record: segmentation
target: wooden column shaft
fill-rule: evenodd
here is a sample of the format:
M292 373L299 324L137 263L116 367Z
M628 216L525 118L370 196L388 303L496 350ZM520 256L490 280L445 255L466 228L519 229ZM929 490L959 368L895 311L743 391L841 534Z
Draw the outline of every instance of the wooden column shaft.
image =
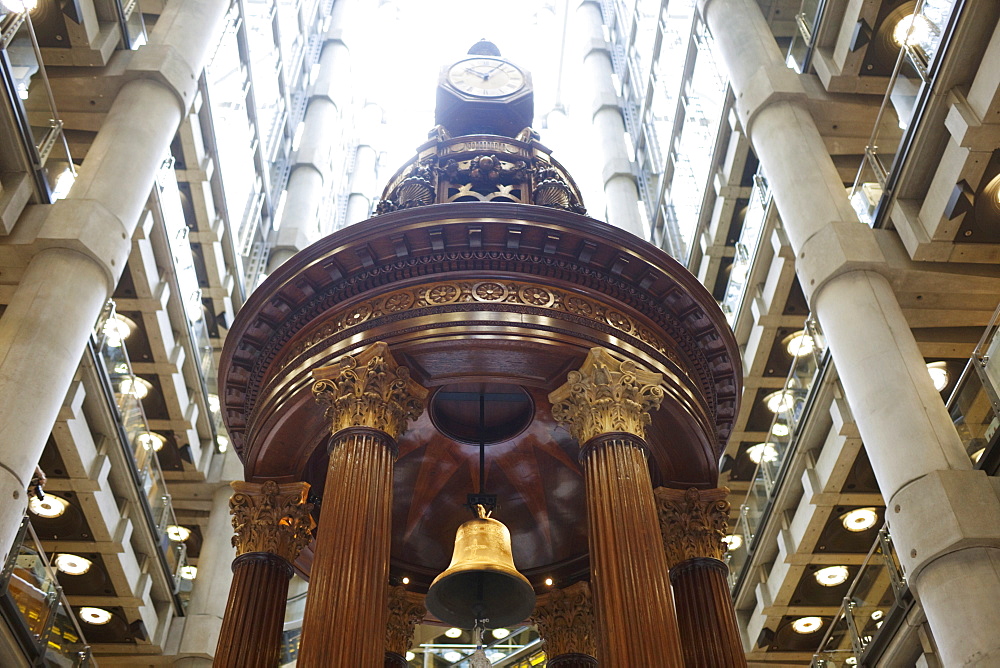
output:
M293 570L283 558L269 552L248 552L236 558L233 563L233 578L214 662L215 668L272 668L277 664L289 582Z
M353 666L373 668L385 661L385 630L388 613L386 604L391 531L392 471L396 447L395 442L386 432L366 427L353 427L339 431L333 440L318 530L298 661L301 668L317 668L329 666Z
M651 483L642 441L633 434L618 433L599 436L587 443L582 455L587 493L591 574L599 638L598 654L602 664L610 666L656 666L662 668L679 667L683 665L666 559L662 548Z
M686 668L744 668L747 664L727 581L728 566L715 558L694 558L683 562L670 570L673 585L683 651Z
M571 653L573 654L563 654L549 658L546 665L550 668L593 668L599 665L596 658L585 654Z
M407 668L408 664L404 656L394 652L386 651L384 657L384 668Z

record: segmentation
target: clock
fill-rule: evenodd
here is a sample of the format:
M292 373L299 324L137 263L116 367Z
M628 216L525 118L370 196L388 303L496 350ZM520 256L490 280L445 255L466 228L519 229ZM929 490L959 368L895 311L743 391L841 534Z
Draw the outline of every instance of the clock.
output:
M447 74L448 83L460 92L473 97L490 98L504 97L518 92L525 86L526 78L524 73L516 66L502 59L483 57L476 57L460 61L451 66Z

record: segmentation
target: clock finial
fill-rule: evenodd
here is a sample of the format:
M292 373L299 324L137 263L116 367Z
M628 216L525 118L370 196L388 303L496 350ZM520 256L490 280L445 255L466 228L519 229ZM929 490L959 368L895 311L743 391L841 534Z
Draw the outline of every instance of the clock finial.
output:
M476 55L485 56L500 57L501 53L496 45L484 38L471 46L467 53L470 55Z

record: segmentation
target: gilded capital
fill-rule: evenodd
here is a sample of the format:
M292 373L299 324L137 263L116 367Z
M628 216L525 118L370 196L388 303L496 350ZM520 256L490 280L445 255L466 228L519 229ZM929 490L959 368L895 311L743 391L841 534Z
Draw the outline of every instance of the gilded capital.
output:
M672 568L686 560L699 557L722 560L726 552L726 546L723 540L727 533L730 504L726 499L730 490L726 488L699 490L694 488L683 490L661 487L654 490L662 538L667 557L668 567Z
M596 631L590 587L586 581L580 581L564 589L558 589L540 598L530 621L537 625L540 636L545 640L547 654L550 659L564 654L584 654L596 657Z
M388 594L388 608L389 612L386 630L386 650L404 656L411 646L415 627L425 617L426 609L419 595L408 592L403 586L390 586Z
M351 427L367 427L384 431L395 440L405 429L407 420L416 419L422 413L427 390L410 377L408 368L397 364L391 355L385 342L376 342L354 356L348 355L335 364L313 370L312 375L315 380L312 390L317 402L326 407L325 414L331 425L331 434Z
M645 439L645 426L651 421L650 412L658 408L664 396L663 375L643 369L632 361L619 359L604 348L597 347L591 349L580 370L568 372L567 382L549 394L553 417L561 423L568 425L571 433L581 445L602 434L622 431Z
M235 492L230 501L230 509L235 536L231 539L238 556L251 552L268 552L278 555L291 564L298 558L300 552L312 539L311 531L315 524L310 514L314 504L306 502L310 485L304 482L279 484L271 480L260 484L239 481L230 483Z

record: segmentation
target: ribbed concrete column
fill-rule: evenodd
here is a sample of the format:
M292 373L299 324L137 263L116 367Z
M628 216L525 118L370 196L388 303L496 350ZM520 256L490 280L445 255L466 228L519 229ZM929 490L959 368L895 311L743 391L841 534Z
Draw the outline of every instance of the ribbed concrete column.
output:
M274 668L278 658L289 580L293 574L292 565L303 547L310 542L313 523L310 515L312 504L306 503L309 487L308 483L288 483L279 485L272 481L259 484L236 481L231 484L234 491L230 504L237 556L232 563L233 577L219 638L214 665L218 668Z
M727 581L728 568L722 560L726 550L721 538L726 536L730 506L726 498L729 492L726 488L707 490L661 488L655 490L661 533L672 582L686 668L744 668L747 664L734 608Z
M298 663L303 668L323 668L327 666L357 666L361 668L376 668L385 662L392 495L392 469L396 454L396 437L405 429L407 420L420 416L427 391L411 379L407 367L400 367L391 356L385 343L379 342L330 366L313 370L313 391L318 401L327 407L326 414L331 423L330 459L314 553Z
M340 122L340 109L344 109L350 97L351 85L350 51L343 39L343 30L349 19L350 1L341 0L335 3L319 60L319 71L303 120L303 131L295 161L292 167L286 189L285 204L268 262L268 273L272 272L290 257L331 231L319 228L319 208L325 194L334 188L330 168L331 156L338 133L333 130Z
M604 165L602 177L605 191L608 223L646 239L649 234L638 213L639 194L625 142L625 124L612 78L613 70L609 44L604 40L603 23L600 3L593 0L587 0L580 3L576 13L577 31L585 41L583 59L585 79L594 91L591 110L594 136L600 147L600 164Z
M567 382L549 394L554 418L567 426L582 447L580 457L583 466L587 499L591 574L598 633L598 657L604 666L656 666L666 668L683 666L681 646L664 551L649 548L661 542L647 460L647 449L643 438L650 411L657 409L663 397L662 375L643 370L632 362L619 360L604 348L593 348L579 371L569 372Z
M598 665L596 658L597 651L596 646L597 634L594 617L590 587L586 581L580 581L564 589L557 589L541 597L530 620L536 625L545 644L548 666L552 668L592 668Z
M887 499L889 527L910 585L922 602L944 666L995 665L1000 662L1000 609L996 605L1000 591L1000 502L984 473L974 472L938 393L933 388L918 347L883 270L884 262L871 230L856 220L842 183L811 116L802 104L804 96L796 74L787 68L757 4L751 0L702 0L701 8L731 77L738 113L769 180L790 244L795 252L798 277L821 324L883 496Z
M79 176L67 199L51 206L38 236L34 254L0 322L0 500L0 549L5 557L13 541L26 502L24 492L42 452L94 324L120 276L131 249L131 238L154 182L154 176L195 93L198 79L217 37L227 5L213 0L171 0L152 31L149 44L132 55L125 77L133 77L120 90L79 171Z

